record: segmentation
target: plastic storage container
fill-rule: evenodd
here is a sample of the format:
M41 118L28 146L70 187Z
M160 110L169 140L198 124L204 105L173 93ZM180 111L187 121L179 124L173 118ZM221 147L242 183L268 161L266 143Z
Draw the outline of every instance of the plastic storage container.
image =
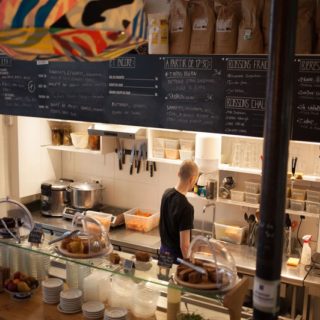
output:
M259 204L260 202L260 194L252 193L250 193L246 192L245 195L245 202L256 204Z
M305 207L305 201L301 200L290 199L290 208L291 210L300 211L304 211Z
M309 201L316 202L320 202L320 190L307 190L306 194L308 202Z
M159 225L160 215L160 213L149 210L135 208L123 213L125 214L124 215L126 227L126 228L142 232L147 232L153 229Z
M165 139L164 142L165 148L168 149L179 149L179 140L177 139Z
M305 201L306 205L306 211L310 213L315 213L320 214L320 203L318 202Z
M245 231L245 227L234 226L217 223L215 221L215 229L216 239L236 244L240 244L243 242L244 238Z
M179 139L180 145L180 149L185 150L194 150L195 146L195 141L190 139Z
M165 156L164 148L157 147L159 148L154 148L153 151L153 157L158 158L164 158Z
M260 181L256 180L248 180L244 182L245 186L245 191L246 193L250 193L259 194L260 193L261 185Z
M165 139L163 138L154 138L153 141L153 147L156 148L160 148L164 149L165 143Z
M94 218L100 222L104 227L106 232L109 232L110 226L111 225L113 216L111 214L94 211L90 211L90 210L86 212L86 216L89 216ZM95 226L96 225L92 224L88 226L94 228Z
M306 190L304 189L296 188L292 188L291 191L291 198L295 200L303 200L301 201L305 200L306 196Z
M183 160L190 160L194 158L194 151L190 150L182 149L179 150L180 159Z
M179 150L177 149L165 149L165 158L172 159L179 159Z
M231 194L231 200L236 201L243 202L244 200L244 192L242 191L240 191L232 189L230 190Z

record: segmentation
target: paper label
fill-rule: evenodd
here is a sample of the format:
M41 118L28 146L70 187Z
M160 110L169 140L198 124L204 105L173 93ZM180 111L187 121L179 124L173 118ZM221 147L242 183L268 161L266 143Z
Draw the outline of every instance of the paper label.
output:
M184 28L184 20L182 19L174 19L176 20L172 21L171 26L171 33L183 32Z
M216 31L219 32L231 32L232 26L232 19L218 19L216 23Z
M253 296L253 302L254 308L264 312L272 313L276 313L279 308L278 303L278 299L280 287L280 281L269 281L261 279L262 278L255 277L254 281Z
M244 32L244 40L251 40L252 38L252 29L245 29Z
M201 19L196 19L193 24L193 30L195 30L202 31L207 30L208 23L208 19L203 18Z

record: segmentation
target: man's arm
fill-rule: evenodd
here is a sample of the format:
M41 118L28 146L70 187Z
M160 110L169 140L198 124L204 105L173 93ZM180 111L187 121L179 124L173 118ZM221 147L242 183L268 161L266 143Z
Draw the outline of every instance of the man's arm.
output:
M190 230L182 230L184 231L180 231L180 247L182 254L183 258L186 259L187 257L188 250L190 245Z

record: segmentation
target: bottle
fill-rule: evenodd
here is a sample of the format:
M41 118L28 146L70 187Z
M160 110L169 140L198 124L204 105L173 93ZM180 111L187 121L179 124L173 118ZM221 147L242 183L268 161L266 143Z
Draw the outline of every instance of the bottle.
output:
M310 235L306 235L302 237L303 241L304 241L301 256L300 263L304 265L310 265L311 263L311 248L309 244L310 241L312 236Z
M172 282L170 279L169 284L169 285L167 293L167 320L176 320L177 318L177 316L180 312L181 292L179 289L174 289L176 288L172 287ZM171 283L171 287L170 285Z

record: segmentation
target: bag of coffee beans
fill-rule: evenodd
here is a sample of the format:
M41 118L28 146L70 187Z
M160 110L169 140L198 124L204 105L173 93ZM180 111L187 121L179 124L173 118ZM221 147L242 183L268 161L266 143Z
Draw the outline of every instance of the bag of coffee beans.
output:
M170 8L170 19L169 23L170 29L170 35L169 40L170 38L169 50L170 54L189 54L190 37L191 31L190 27L189 6L189 2L185 0L172 0Z
M239 26L238 41L237 54L259 54L263 53L263 41L261 27L260 23L262 12L263 4L261 0L242 0L241 5L242 19Z
M236 53L237 48L238 30L239 23L238 14L235 7L231 1L225 1L225 4L220 5L216 7L217 15L215 33L215 42L214 53L219 54L232 54Z
M191 37L189 54L211 54L213 51L214 31L215 25L215 16L211 5L209 4L209 0L190 0L191 20Z
M264 46L264 52L266 53L268 52L269 40L270 21L271 4L271 0L264 0L263 14L262 25L263 34Z
M314 23L315 5L315 0L298 0L298 15L297 19L296 38L296 43L295 52L298 54L310 54L312 51L312 36Z

